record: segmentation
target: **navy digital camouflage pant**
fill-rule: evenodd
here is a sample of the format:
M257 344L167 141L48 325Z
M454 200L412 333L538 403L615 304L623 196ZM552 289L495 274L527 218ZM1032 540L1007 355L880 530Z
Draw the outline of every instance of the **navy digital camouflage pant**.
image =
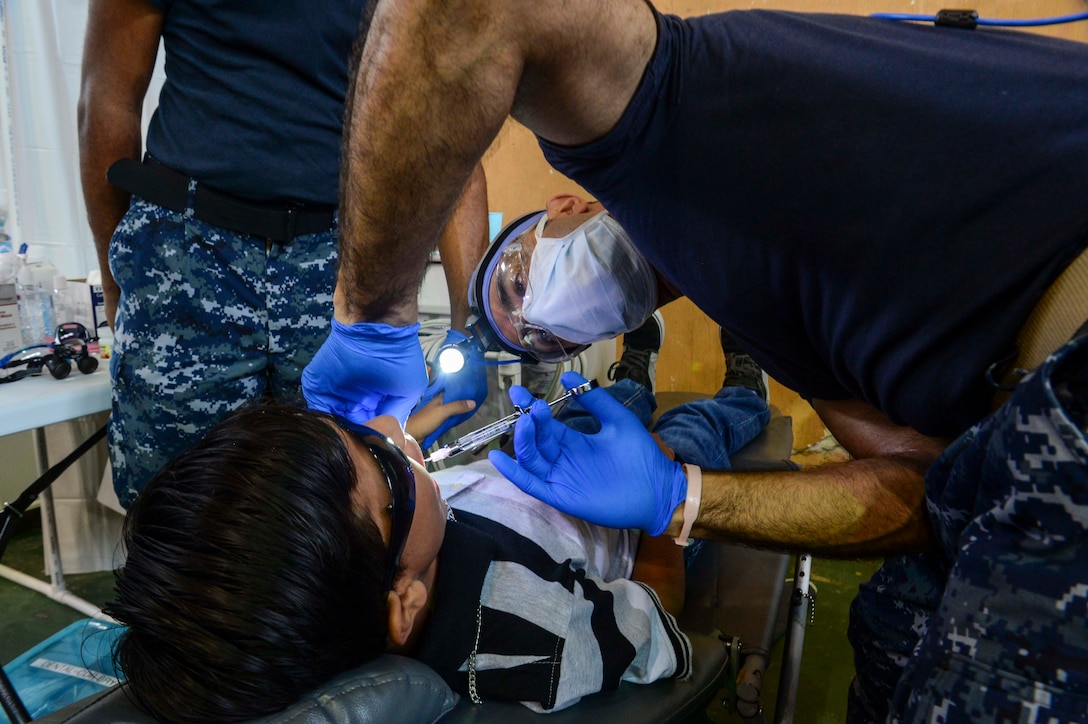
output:
M158 469L245 401L264 396L301 403L301 372L329 333L337 259L336 230L298 237L288 244L268 243L260 237L227 231L192 218L191 211L174 212L135 198L110 242L110 268L121 289L110 370L113 383L112 411L108 431L114 485L120 502L127 507Z
M937 555L889 560L858 596L851 613L851 640L855 645L858 676L851 702L851 720L880 719L890 697L890 722L1088 722L1088 336L1082 336L1059 349L1039 369L1020 384L1007 404L955 441L927 473L926 488L930 517L941 548Z

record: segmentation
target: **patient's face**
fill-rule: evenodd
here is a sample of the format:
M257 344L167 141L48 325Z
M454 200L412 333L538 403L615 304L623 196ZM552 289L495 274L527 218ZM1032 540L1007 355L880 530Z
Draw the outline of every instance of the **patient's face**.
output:
M401 561L402 566L410 573L425 573L433 568L444 537L448 506L440 494L439 488L422 464L423 455L415 439L405 436L398 421L391 416L382 416L365 424L392 439L407 455L412 465L416 486L416 505L414 515ZM385 542L389 543L392 522L388 506L392 502L389 487L373 456L365 446L348 434L342 433L342 437L347 444L357 471L357 478L354 494L355 505L364 509L377 524Z

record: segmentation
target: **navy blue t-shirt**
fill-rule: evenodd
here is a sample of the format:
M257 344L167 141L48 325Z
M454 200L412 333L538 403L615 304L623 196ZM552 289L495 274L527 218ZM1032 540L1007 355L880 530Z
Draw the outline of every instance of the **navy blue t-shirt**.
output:
M366 0L345 0L317 4L303 0L152 0L166 12L162 36L166 51L166 81L148 131L147 148L157 160L219 190L254 200L332 205L337 204L340 145L351 48L357 35Z
M617 127L599 141L572 148L539 141L550 163L594 194L618 218L653 265L710 317L728 328L773 377L810 399L862 398L896 421L933 435L956 435L988 413L995 391L985 381L986 368L1012 351L1015 335L1041 293L1088 241L1088 46L1027 33L937 28L861 17L760 11L738 11L689 19L658 15L658 44L639 88Z

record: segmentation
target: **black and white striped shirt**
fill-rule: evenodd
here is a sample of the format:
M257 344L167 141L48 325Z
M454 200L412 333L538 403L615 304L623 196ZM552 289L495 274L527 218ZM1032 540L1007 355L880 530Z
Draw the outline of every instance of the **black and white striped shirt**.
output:
M621 681L647 683L666 677L687 677L691 668L690 643L649 587L630 580L639 532L601 528L569 517L522 493L484 461L456 470L457 490L448 496L458 520L449 523L439 559L434 611L417 657L437 670L457 692L469 693L469 657L475 650L476 690L482 699L516 700L537 711L554 711L571 705L587 694L615 689ZM450 478L438 475L445 492Z

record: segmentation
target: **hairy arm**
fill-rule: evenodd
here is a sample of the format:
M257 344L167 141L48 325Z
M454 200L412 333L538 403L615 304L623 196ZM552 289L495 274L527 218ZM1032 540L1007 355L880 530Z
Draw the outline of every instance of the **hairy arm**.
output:
M486 180L482 165L477 165L458 201L438 243L450 299L451 328L463 331L470 312L468 304L468 289L471 276L488 245L488 209Z
M910 428L894 425L875 409L860 400L816 401L812 404L838 441L857 459L791 472L704 473L702 503L693 534L697 537L728 538L748 545L842 557L871 557L929 550L934 544L926 512L923 475L947 444L946 440L924 436ZM681 504L674 513L668 533L679 533L683 509Z
M77 111L81 179L85 204L101 271L107 319L113 328L120 291L110 271L108 260L109 243L115 229L128 208L130 194L109 184L106 179L106 171L113 162L123 157L139 159L142 151L141 125L142 105L153 70L163 23L163 12L145 0L91 0L83 53L81 85Z
M564 9L530 0L382 0L377 5L361 53L348 102L348 132L341 184L340 240L341 256L334 316L345 325L365 320L403 326L418 318L417 294L430 250L434 248L458 198L484 153L511 112L535 132L561 143L581 143L602 135L617 121L637 85L657 35L653 19L643 0L571 0Z

